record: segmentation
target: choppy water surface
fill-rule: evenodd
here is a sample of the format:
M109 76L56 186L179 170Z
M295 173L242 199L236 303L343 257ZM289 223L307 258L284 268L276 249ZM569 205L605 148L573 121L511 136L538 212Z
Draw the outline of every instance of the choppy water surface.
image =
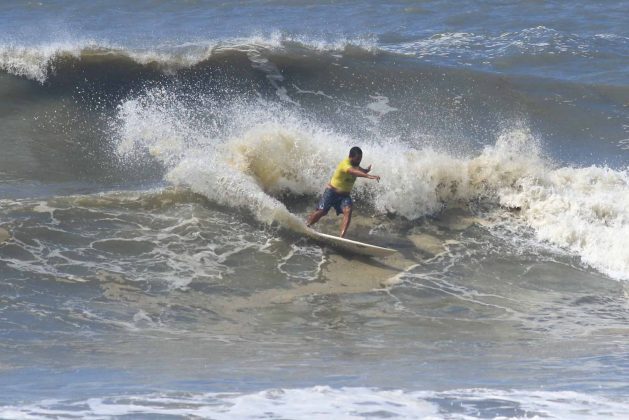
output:
M210 417L332 418L628 418L629 378L629 143L626 2L569 6L553 2L470 3L461 6L442 1L388 4L252 2L241 4L154 2L99 4L61 1L0 6L0 147L0 418ZM397 255L380 260L344 255L303 238L299 231L336 164L352 145L360 145L382 182L357 181L351 238L401 250ZM318 229L336 233L340 219L328 215Z

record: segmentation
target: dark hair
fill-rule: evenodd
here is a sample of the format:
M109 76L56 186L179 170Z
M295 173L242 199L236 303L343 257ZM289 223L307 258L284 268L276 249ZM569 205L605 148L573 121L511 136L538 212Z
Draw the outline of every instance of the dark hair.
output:
M349 152L349 157L354 157L358 155L362 156L362 151L359 147L355 146L356 147L352 147Z

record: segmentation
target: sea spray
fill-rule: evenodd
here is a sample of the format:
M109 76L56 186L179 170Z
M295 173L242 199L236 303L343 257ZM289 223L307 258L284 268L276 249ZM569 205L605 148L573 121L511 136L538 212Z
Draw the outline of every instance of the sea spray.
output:
M140 98L131 99L121 104L115 126L118 135L120 153L129 155L143 148L168 168L166 179L176 185L187 185L194 191L228 207L246 209L262 223L277 223L291 229L302 229L302 218L290 213L282 201L284 196L319 195L334 168L353 145L360 145L364 151L363 166L374 164L373 172L382 176L381 183L360 180L356 185L354 195L377 213L395 215L411 220L438 212L445 207L465 207L472 202L483 201L498 210L503 207L520 210L509 215L514 226L532 226L540 240L559 245L579 254L584 262L616 278L629 279L629 213L627 172L594 166L589 168L559 167L542 154L541 141L521 122L499 134L494 145L487 146L475 156L458 157L426 147L420 149L413 147L412 138L405 142L394 138L379 139L378 143L350 137L302 115L297 109L260 100L248 102L240 100L220 104L209 100L206 118L198 118L201 113L160 90L151 90Z

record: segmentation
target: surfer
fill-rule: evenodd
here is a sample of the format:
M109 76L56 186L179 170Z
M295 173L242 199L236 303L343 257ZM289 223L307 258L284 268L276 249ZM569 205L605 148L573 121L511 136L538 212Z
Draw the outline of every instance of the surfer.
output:
M351 190L357 177L373 179L379 182L381 176L373 175L368 175L371 170L371 164L366 168L361 168L359 165L362 159L362 150L358 147L352 147L349 152L349 156L342 161L337 167L321 198L316 210L307 217L306 225L310 227L316 223L320 218L327 214L330 208L334 207L338 215L343 214L343 218L340 231L340 237L344 237L350 224L352 211L352 199L350 195Z

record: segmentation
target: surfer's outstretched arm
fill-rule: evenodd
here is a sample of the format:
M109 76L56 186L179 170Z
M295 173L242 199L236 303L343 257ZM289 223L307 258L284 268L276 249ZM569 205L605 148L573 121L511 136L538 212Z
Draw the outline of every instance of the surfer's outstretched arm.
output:
M351 168L347 170L347 174L348 173L354 176L364 178L377 180L379 183L380 177L381 176L375 175L369 175L368 173L364 172L362 168Z

